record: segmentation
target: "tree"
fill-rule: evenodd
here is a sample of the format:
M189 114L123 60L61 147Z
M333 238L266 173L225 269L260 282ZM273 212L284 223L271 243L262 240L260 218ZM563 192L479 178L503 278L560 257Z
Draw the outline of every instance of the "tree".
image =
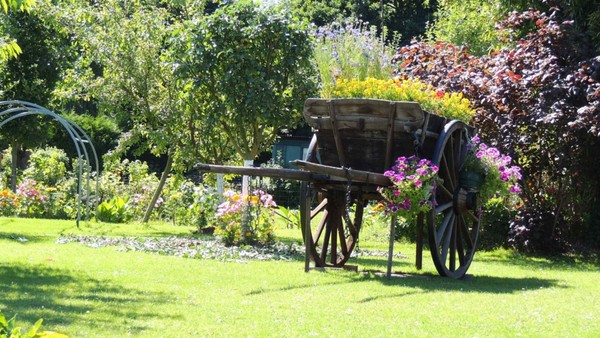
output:
M144 4L112 0L93 7L82 6L75 9L64 8L69 14L64 18L65 24L75 25L71 29L82 52L78 65L66 79L72 82L68 95L77 95L88 100L97 100L102 111L111 114L126 114L132 128L122 135L114 155L120 155L134 146L138 153L148 151L157 156L166 155L167 161L161 180L144 218L146 222L172 168L184 171L197 161L220 161L230 156L231 150L226 139L216 138L220 133L206 124L207 120L202 116L204 108L196 105L203 93L197 92L176 74L177 61L174 49L185 35L182 24L187 15L191 15L190 21L203 14L196 2L187 2L180 6L197 6L173 11L171 7L159 6L162 2Z
M23 54L0 63L0 86L4 100L19 100L28 101L45 106L51 101L52 92L60 78L62 70L70 65L71 56L68 37L59 32L51 22L47 21L42 11L36 10L29 13L23 11L31 1L11 1L13 8L17 8L21 11L11 11L7 15L0 17L0 31L18 40ZM4 126L0 139L11 145L13 170L12 189L16 187L16 166L20 152L25 148L31 148L43 144L55 131L56 125L39 116L29 116L10 122Z
M311 64L311 47L308 33L300 23L270 9L261 9L251 2L240 1L220 8L191 29L188 53L182 61L181 72L191 79L191 83L196 90L205 94L202 105L207 120L210 125L223 131L222 138L231 140L238 155L244 160L253 160L261 152L273 144L282 128L293 128L302 122L301 114L304 100L315 93L314 70Z
M16 58L20 54L22 53L22 50L13 37L9 35L0 34L0 63L4 62L12 58ZM29 11L35 3L35 0L0 0L0 6L5 15L8 15L9 11L11 12L15 12L19 11L24 12L29 12Z
M502 20L514 11L524 11L531 8L543 11L547 11L554 7L560 8L566 17L572 18L578 31L589 35L597 51L600 51L600 2L593 0L570 0L566 1L550 0L503 0L499 1L485 0L442 0L434 15L434 19L428 28L427 35L430 40L439 40L468 48L470 53L478 55L483 55L506 46L514 47L514 42L526 35L534 27L528 26L516 32L516 36L512 39L507 37L500 31L495 29L497 22Z
M342 21L346 18L354 18L378 27L381 33L384 27L388 28L386 40L392 41L400 34L402 43L407 43L414 38L425 33L427 22L432 20L438 1L434 0L423 0L419 1L407 0L372 0L368 1L358 0L347 1L333 0L320 1L316 0L305 1L297 0L288 0L283 2L285 7L296 15L309 21L320 27L336 21Z

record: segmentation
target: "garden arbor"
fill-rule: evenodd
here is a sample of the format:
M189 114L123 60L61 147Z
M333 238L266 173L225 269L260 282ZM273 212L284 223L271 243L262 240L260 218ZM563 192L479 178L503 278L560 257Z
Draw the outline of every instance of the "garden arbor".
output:
M82 196L85 196L86 204L86 215L89 215L90 201L91 194L90 187L90 178L94 170L97 173L95 179L96 187L96 191L98 190L99 164L97 153L88 135L77 124L45 108L35 104L23 101L0 101L0 129L9 122L30 115L39 115L48 116L60 123L66 131L73 142L78 156L77 169L78 178L77 182L78 196L77 223L78 227L82 212ZM82 177L85 169L86 175L85 194L82 194L83 190ZM89 148L93 156L93 163L90 159ZM94 202L97 209L97 198ZM84 159L86 164L84 169L84 163Z

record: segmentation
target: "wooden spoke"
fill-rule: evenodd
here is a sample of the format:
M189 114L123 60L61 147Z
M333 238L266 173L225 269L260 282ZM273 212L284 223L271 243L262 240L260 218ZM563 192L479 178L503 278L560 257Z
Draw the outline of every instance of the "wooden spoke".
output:
M435 210L435 214L440 214L448 209L453 207L453 203L454 202L450 201L436 207Z
M342 224L341 223L339 227L338 225L338 234L340 241L340 247L342 255L345 256L348 254L348 250L346 240L344 233L344 229Z
M442 161L440 161L440 171L444 171L442 176L444 181L443 184L448 187L449 190L454 190L455 185L454 181L450 172L451 169L449 164L444 154L443 155Z
M328 213L329 212L325 211L324 212L318 226L317 230L313 236L313 242L318 242L323 231L327 223Z
M451 199L453 198L453 195L451 191L442 184L440 184L437 186L437 190L443 194L443 197Z
M471 237L471 233L467 227L467 225L465 221L464 216L461 215L461 220L459 230L460 228L461 233L461 237L464 241L467 247L468 250L473 249L474 245L473 241Z
M301 222L303 235L309 239L307 251L310 258L317 267L325 267L329 266L338 267L344 266L350 257L354 249L362 222L364 203L355 192L351 194L350 205L346 206L346 192L321 186L316 183L301 182L301 191L304 191L303 195L308 197L301 199ZM314 163L319 163L316 149L317 145L316 139L314 137L308 152L309 156L304 160ZM352 215L347 215L346 209L355 205L356 212ZM305 224L309 225L308 230Z
M315 209L311 211L311 219L313 218L325 208L327 204L327 199L323 199L323 200Z
M452 238L452 235L454 227L454 217L452 217L452 220L448 225L443 233L443 236L440 238L444 240L443 241L441 252L441 254L442 260L445 264Z
M453 221L454 217L454 213L450 212L447 212L437 232L437 238L441 240L444 236L448 227Z
M455 221L451 230L450 238L450 248L449 255L450 253L449 270L451 271L455 271L456 269L456 245L457 235L456 237L457 228L456 224L458 220L456 218Z
M330 240L331 228L331 223L327 223L326 228L325 235L321 248L321 254L320 256L322 260L326 260L328 248Z

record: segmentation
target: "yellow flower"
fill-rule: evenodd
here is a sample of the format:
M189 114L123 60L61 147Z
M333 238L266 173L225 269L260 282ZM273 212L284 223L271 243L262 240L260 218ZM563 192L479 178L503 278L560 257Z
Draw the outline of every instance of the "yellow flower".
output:
M43 331L45 332L38 333L36 336L37 337L50 338L68 338L68 336L67 335L51 331Z
M373 206L372 210L377 212L384 211L385 209L385 205L382 203L378 203L374 206Z

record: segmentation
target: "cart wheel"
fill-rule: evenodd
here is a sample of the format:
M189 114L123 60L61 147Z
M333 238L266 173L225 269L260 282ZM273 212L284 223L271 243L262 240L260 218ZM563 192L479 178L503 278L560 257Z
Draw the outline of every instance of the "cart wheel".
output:
M356 208L353 219L346 206L345 192L337 190L318 190L312 187L310 183L302 183L301 189L305 197L301 202L301 220L303 236L306 242L306 222L310 220L309 239L309 246L310 254L317 267L342 267L349 259L356 243L362 218L364 207L363 203L356 203Z
M317 267L341 267L347 262L355 246L362 221L364 203L357 202L353 220L348 210L351 205L347 205L346 193L342 191L316 187L314 183L302 182L301 187L301 199L300 204L301 226L304 240L306 244L306 222L310 222L309 237L309 249L310 255ZM314 135L307 152L306 161L318 163L319 159L316 134ZM357 199L351 196L351 204Z
M439 176L443 181L436 190L436 198L437 206L427 216L430 249L433 261L440 275L455 278L463 277L471 264L474 254L479 233L480 221L480 215L477 211L476 198L475 193L467 191L459 186L458 182L459 172L464 162L467 150L468 134L467 126L462 121L453 121L446 124L437 142L432 161L439 167Z

